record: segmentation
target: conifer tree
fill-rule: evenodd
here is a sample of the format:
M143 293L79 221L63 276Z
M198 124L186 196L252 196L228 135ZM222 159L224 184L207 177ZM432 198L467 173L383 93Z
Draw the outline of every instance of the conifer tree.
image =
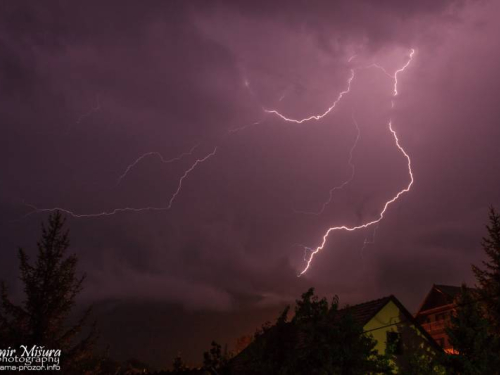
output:
M486 227L488 235L482 239L482 246L487 256L487 260L482 262L484 269L473 265L472 268L478 282L478 293L485 307L486 313L492 327L498 337L500 337L500 215L496 212L494 208L490 208L489 219L490 223Z
M65 221L59 211L50 215L47 227L42 223L42 236L38 244L38 253L35 261L31 263L27 254L23 249L19 248L20 278L24 286L25 299L19 306L11 301L4 281L1 285L0 308L0 347L17 347L21 345L31 346L35 345L47 348L61 350L61 367L65 374L78 373L86 373L91 355L91 349L97 338L95 323L84 338L79 337L90 316L90 307L74 325L68 325L68 318L75 305L75 299L81 291L85 276L77 277L76 270L78 260L76 255L67 255L69 244L68 231L64 229Z
M173 371L171 371L175 374L187 371L188 369L181 356L180 353L174 358L173 365Z
M485 317L481 307L481 303L476 294L464 285L462 285L462 289L456 301L457 306L455 312L451 317L450 327L445 328L451 344L455 352L449 356L447 361L450 368L450 373L463 375L488 374L499 374L498 345L498 339L491 333L489 321Z

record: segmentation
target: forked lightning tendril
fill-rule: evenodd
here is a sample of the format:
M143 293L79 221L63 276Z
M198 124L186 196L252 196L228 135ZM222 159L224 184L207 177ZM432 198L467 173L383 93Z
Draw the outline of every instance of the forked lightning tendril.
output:
M179 155L171 159L165 159L161 153L154 151L145 153L138 157L134 162L127 166L124 172L119 177L117 181L116 185L119 185L124 178L125 178L132 168L133 168L142 160L147 157L151 156L155 156L159 158L162 163L167 164L180 160L186 156L192 155L194 151L199 145L199 143L194 146L187 152L182 153Z
M304 246L306 266L298 276L302 275L307 272L315 255L325 247L328 237L332 232L341 231L354 231L372 226L380 223L390 205L398 200L400 196L410 191L414 181L410 157L401 145L399 139L390 119L388 123L388 127L397 147L407 161L408 172L410 180L406 187L398 192L392 199L386 201L377 218L356 226L343 225L329 228L323 236L320 245L315 248ZM217 146L213 151L201 159L197 159L183 174L179 179L177 187L170 199L168 205L156 207L152 206L135 208L136 207L124 207L98 213L80 214L60 207L48 208L39 208L29 205L33 210L23 217L26 217L35 213L50 212L58 210L76 218L87 218L109 216L122 212L161 211L169 211L182 188L183 182L190 173L199 165L215 155L217 151ZM351 91L351 85L355 77L356 69L351 69L351 74L347 81L347 88L341 91L334 102L324 113L299 119L289 118L276 110L264 109L265 114L275 115L285 121L300 124L314 120L320 120L335 110L340 101ZM157 156L164 164L179 160L184 157L192 154L198 145L195 145L191 150L169 160L164 159L159 152L149 152L142 155L129 165L118 179L117 186L127 175L140 161L149 156ZM349 179L340 185L330 189L328 198L319 211L312 214L320 215L327 205L331 203L333 192L342 188L354 178L354 164L352 163L353 153L360 137L360 130L353 116L353 121L357 130L357 136L349 154L349 165L352 171ZM398 75L404 71L411 63L416 50L412 49L409 54L409 58L405 65L395 71L391 76L381 65L373 64L357 69L364 69L372 67L378 68L394 80L391 108L395 107L394 99L398 94ZM78 119L77 124L94 112L100 109L99 99L97 105ZM263 120L237 128L229 129L228 134L236 133L250 126L259 124ZM250 91L249 82L245 80L245 85ZM356 56L352 56L347 62L351 62ZM368 243L365 239L364 246ZM281 102L285 94L280 98Z
M412 184L413 186L414 179L411 167L411 160L409 156L405 151L400 144L396 133L392 127L392 120L389 123L389 129L393 136L395 141L398 148L405 157L407 161L408 170L410 178L410 182L408 183L407 187L398 192L392 199L386 202L378 218L374 220L358 226L344 226L332 227L327 230L323 237L322 243L315 250L311 252L311 255L304 270L299 274L299 276L304 274L309 268L313 258L319 251L323 249L326 243L328 237L331 232L343 230L346 231L353 231L371 226L371 225L379 223L384 217L385 211L386 213L388 207L393 203L398 200L401 195L409 191L410 191Z
M213 151L202 158L195 161L184 173L180 178L176 189L169 201L168 205L155 207L156 206L141 207L137 208L133 207L129 207L117 208L110 211L104 211L99 213L83 214L79 214L64 208L57 207L51 208L38 208L32 205L26 205L34 209L23 217L24 218L36 213L59 211L63 212L75 218L89 218L107 216L111 216L123 212L161 211L166 211L170 210L176 198L180 192L185 178L200 164L204 162L216 154L217 150L216 146Z
M384 204L383 208L376 219L357 226L350 226L344 225L329 228L323 236L321 244L317 247L313 249L305 246L305 250L310 253L309 257L306 261L306 267L300 272L299 276L303 275L308 270L315 255L325 247L328 237L332 232L339 231L354 231L369 227L380 222L383 218L389 206L393 203L398 200L400 196L410 191L414 181L411 165L411 160L408 154L400 144L397 134L393 128L392 124L392 120L389 120L388 127L395 141L396 146L406 159L410 180L407 186L401 190L391 199ZM349 92L351 87L351 83L355 75L354 70L351 70L351 75L348 81L348 88L340 93L337 99L330 108L321 115L311 116L300 120L289 118L274 110L267 110L266 112L274 114L286 121L300 124L307 121L321 119L332 111L345 94ZM393 78L394 82L393 97L398 96L398 75L406 69L410 64L416 51L412 49L409 54L409 58L405 65L395 71L394 75L390 75L383 67L375 64L371 65L384 71L385 74ZM391 106L394 107L394 100L391 100Z
M352 81L355 75L355 71L351 69L351 75L347 82L347 88L339 94L337 98L334 102L323 114L319 115L313 115L309 117L301 119L295 119L289 118L283 115L279 112L275 110L271 110L265 109L264 111L267 113L274 114L278 116L284 120L289 122L293 122L299 124L312 120L319 120L326 116L333 110L334 110L337 105L346 94L350 92L351 86Z

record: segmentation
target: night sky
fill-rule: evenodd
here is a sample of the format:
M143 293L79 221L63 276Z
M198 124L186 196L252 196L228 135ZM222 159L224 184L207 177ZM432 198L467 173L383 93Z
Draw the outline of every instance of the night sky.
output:
M0 274L15 294L22 289L17 280L17 246L35 254L40 224L56 206L76 215L67 215L73 252L79 254L79 270L88 274L81 303L95 303L105 342L111 343L111 354L117 358L138 357L157 365L168 365L179 350L190 361L197 362L212 339L232 345L235 338L252 331L312 285L324 296L339 295L341 303L358 303L393 293L413 312L433 284L474 283L469 264L482 260L480 245L489 205L500 207L500 47L500 4L496 1L304 1L79 1L0 1ZM387 127L390 119L401 145L410 157L414 180L410 190L389 206L381 223L356 232L332 232L303 277L296 277L305 267L303 246L319 247L323 235L331 226L356 226L377 219L386 202L409 184L408 164ZM299 119L324 113L347 88L352 69L356 73L349 90L326 117L297 124L265 111L274 109L287 117ZM352 164L356 173L350 182L332 193L332 202L318 215L332 188L350 179ZM398 75L398 95L394 98L394 73L408 62L411 49L416 50L407 68ZM120 211L124 208L157 207L161 210ZM104 212L112 215L80 217Z

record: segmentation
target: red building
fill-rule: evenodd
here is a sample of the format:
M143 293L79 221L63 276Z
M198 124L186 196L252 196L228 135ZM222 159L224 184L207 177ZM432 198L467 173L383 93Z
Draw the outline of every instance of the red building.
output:
M446 352L451 353L453 349L449 342L449 339L444 328L450 323L450 318L455 308L455 302L456 298L460 292L461 288L456 286L437 285L433 285L432 289L428 293L415 316L416 319L429 334Z

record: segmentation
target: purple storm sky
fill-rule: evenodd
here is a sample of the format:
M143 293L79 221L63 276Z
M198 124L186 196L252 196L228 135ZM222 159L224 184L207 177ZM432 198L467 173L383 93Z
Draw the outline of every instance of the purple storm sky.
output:
M40 225L47 212L32 212L31 205L41 208L61 207L79 214L106 212L122 207L167 207L181 177L196 161L218 150L185 177L169 211L120 212L106 217L68 218L73 250L80 257L80 270L88 275L83 302L94 302L115 356L137 356L158 364L167 364L179 349L194 361L213 338L228 342L274 317L275 310L313 285L321 295L339 294L342 303L356 303L394 293L409 309L414 311L432 284L473 283L469 264L481 261L480 241L490 205L500 206L500 92L499 3L494 1L218 1L0 2L0 203L1 277L17 292L17 246L34 253ZM329 226L356 225L375 219L385 203L408 184L407 162L395 145L387 126L389 118L411 160L415 181L410 191L389 207L380 225L350 233L333 233L304 276L296 277L304 267L304 250L296 244L317 247ZM352 69L377 63L392 74L407 62L411 48L417 50L410 66L398 76L398 95L392 108L393 80L378 69L358 69L349 93L321 120L295 124L263 111L272 108L289 117L302 118L323 113L346 87ZM321 215L308 215L297 211L319 211L331 188L350 178L349 154L357 133L351 117L355 117L361 134L352 158L356 174L349 184L334 193L332 201ZM117 185L119 178L138 157L155 151L168 160L189 152L177 161L163 164L156 154L142 158Z

